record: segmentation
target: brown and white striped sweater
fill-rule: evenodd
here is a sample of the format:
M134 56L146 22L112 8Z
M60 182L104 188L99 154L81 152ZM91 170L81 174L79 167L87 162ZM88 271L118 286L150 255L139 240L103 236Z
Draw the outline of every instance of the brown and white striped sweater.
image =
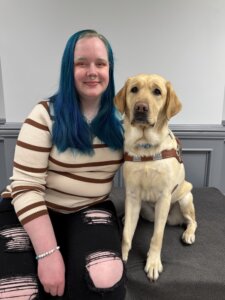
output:
M13 174L11 183L2 194L3 198L13 197L12 202L20 222L24 224L40 216L48 213L48 208L63 213L71 213L91 204L103 201L108 198L112 185L113 177L120 166L122 162L122 151L114 151L110 149L98 139L94 138L93 144L94 150L94 155L90 155L74 154L70 149L60 154L52 143L51 133L52 131L52 122L49 112L49 101L43 101L36 105L24 123L19 134L15 150Z

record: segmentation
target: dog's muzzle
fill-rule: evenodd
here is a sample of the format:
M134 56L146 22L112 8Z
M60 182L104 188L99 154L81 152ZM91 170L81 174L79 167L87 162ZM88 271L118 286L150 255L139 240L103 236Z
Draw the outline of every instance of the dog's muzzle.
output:
M145 102L137 102L134 107L133 116L132 124L136 123L145 125L149 124L148 117L149 111L149 107L147 103Z

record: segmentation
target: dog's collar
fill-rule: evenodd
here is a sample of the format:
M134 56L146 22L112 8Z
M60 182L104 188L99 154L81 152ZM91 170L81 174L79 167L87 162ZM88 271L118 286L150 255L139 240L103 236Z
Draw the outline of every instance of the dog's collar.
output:
M135 145L135 148L140 148L149 149L155 146L157 146L157 144L153 145L155 144L145 143L139 143ZM169 130L168 134L171 138L172 140L174 137L172 133L171 130ZM176 137L178 144L180 144L180 143Z
M148 143L144 144L136 144L136 148L141 148L148 149L152 147L153 147L153 145Z
M124 161L140 162L153 161L169 158L173 157L177 159L179 163L182 163L181 150L179 146L177 149L163 150L163 151L152 156L143 156L133 155L135 156L129 155L126 151L124 154Z

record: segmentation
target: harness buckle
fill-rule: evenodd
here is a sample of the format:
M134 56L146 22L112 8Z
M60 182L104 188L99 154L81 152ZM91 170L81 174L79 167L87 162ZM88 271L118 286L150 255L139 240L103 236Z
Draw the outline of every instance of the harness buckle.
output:
M133 156L133 161L136 162L140 162L141 161L141 157L137 155Z
M157 160L161 160L162 158L162 154L160 153L156 153L153 157L153 161Z
M178 157L180 162L182 162L182 149L180 145L179 144L176 150L177 157Z

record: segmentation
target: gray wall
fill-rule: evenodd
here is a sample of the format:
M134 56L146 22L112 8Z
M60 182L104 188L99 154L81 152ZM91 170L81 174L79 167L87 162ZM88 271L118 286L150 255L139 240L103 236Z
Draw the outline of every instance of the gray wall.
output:
M225 143L224 145L225 137L225 127L218 125L170 125L171 128L177 137L181 140L182 146L182 155L186 172L186 179L192 183L194 187L215 187L225 194ZM123 186L123 179L120 171L115 180L115 184L118 186Z
M221 124L223 111L225 74L225 0L142 0L138 1L122 0L109 1L101 0L0 0L0 53L4 93L6 117L7 122L22 122L35 104L43 97L47 97L57 88L60 61L65 42L72 33L78 30L86 28L94 28L106 35L109 39L114 50L116 66L115 70L116 84L116 90L120 89L127 77L141 72L158 73L164 76L172 82L183 104L183 111L170 122L177 124Z
M0 125L0 188L4 187L11 175L14 147L20 124L37 102L53 93L57 88L61 55L66 42L69 36L76 31L85 28L93 28L107 36L113 47L115 59L115 70L116 90L118 91L129 76L139 73L159 73L171 81L183 105L183 111L170 121L177 135L181 138L184 148L183 152L187 173L187 178L197 186L215 186L225 192L224 182L225 174L225 160L224 127L219 125L225 118L225 54L225 0L167 0L113 1L97 0L93 1L83 0L0 0L0 124L5 122L5 125ZM122 177L120 172L115 179L115 184L122 184Z
M3 84L2 79L1 64L1 59L0 62L0 124L4 124L6 120L5 119L5 107L3 95Z
M186 178L196 187L215 187L221 190L225 194L224 174L225 164L225 148L224 144L225 136L225 128L218 125L210 126L184 125L186 126L174 125L170 127L181 140L183 148L183 158L186 169ZM0 167L0 190L2 190L9 181L8 179L11 175L12 171L13 157L16 140L20 126L20 124L14 124L0 125ZM116 175L114 184L117 186L123 186L122 170Z

